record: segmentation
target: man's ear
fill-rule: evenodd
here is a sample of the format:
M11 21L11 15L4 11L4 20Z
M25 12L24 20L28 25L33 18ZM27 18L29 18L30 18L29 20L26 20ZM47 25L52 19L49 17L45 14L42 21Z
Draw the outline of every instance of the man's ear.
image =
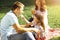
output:
M16 10L17 11L20 9L17 7Z
M16 13L18 10L18 8L16 8L15 11Z

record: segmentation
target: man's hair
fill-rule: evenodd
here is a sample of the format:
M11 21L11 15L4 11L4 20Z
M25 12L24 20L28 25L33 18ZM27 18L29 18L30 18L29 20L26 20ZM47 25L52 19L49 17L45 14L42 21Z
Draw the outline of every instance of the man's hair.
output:
M18 8L24 7L24 6L21 2L17 1L15 2L14 3L11 10L15 10L18 6Z

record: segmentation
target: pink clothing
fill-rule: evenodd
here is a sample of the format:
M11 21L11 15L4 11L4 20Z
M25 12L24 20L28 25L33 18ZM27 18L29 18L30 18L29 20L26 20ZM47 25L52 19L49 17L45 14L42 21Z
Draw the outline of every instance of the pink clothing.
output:
M47 10L43 12L39 11L41 10L36 10L35 13L39 15L40 14L42 14L44 16L44 20L45 28L45 32L44 32L42 27L40 25L36 24L36 21L32 21L32 22L34 26L34 28L38 28L41 32L41 36L40 34L41 38L41 40L44 40L45 38L45 33L48 33L48 29L50 28L48 25L48 21L47 14Z
M36 25L36 22L35 21L32 22L35 27L34 28L37 28L40 29L41 32L41 37L40 40L48 40L54 37L56 37L56 36L60 36L60 28L53 29L49 27L49 25L48 25L47 10L43 12L41 12L40 10L36 10L36 12L35 13L39 15L40 14L44 15L45 32L43 32L42 27L38 25ZM43 33L45 34L43 35ZM45 35L45 36L44 36Z
M48 22L47 19L47 11L41 12L40 10L36 10L35 14L36 13L39 15L40 14L44 15L44 23L47 25L45 25L47 29ZM36 21L32 21L32 22L34 26L34 28L38 28L41 32L41 35L39 36L43 37L44 36L44 32L42 27L41 26L41 25L36 24Z

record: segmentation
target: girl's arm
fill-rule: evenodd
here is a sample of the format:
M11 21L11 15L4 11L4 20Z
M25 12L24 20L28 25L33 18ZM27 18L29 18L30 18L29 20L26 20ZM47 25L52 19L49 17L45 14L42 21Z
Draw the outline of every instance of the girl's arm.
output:
M22 14L21 17L26 23L25 27L28 27L26 28L31 27L32 23L33 22L28 22L33 20L30 20L28 21Z
M21 17L27 24L30 23L22 14Z

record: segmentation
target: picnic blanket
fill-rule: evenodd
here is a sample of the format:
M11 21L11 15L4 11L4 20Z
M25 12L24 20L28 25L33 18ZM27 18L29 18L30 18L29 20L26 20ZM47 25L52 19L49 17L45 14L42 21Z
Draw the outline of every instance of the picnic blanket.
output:
M45 33L45 37L44 37L41 39L39 40L48 40L54 37L60 36L60 28L52 29L53 28L49 29L48 28L48 33Z

